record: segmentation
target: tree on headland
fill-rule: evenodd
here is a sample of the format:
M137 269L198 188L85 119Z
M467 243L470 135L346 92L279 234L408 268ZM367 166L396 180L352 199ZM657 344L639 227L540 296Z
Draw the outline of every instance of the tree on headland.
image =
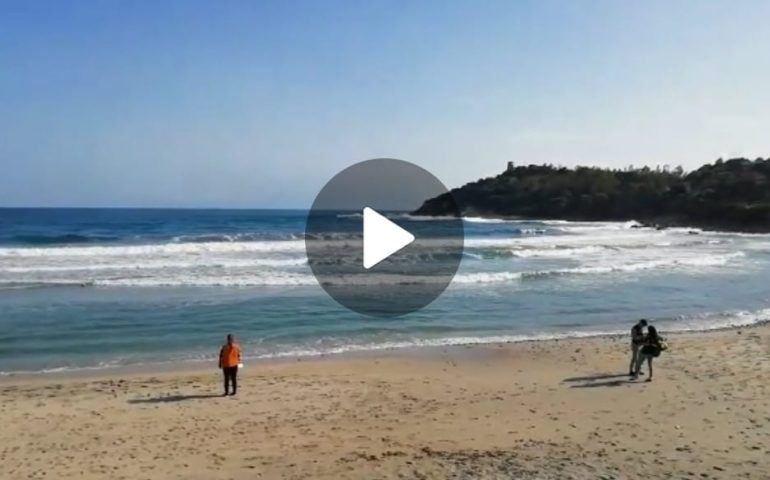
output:
M414 213L422 215L445 215L449 213L452 197L465 215L540 218L559 218L569 220L634 220L666 226L682 225L731 230L770 231L770 159L756 159L734 158L705 165L686 174L682 167L607 169L592 167L567 168L550 165L509 166L502 174L469 183L446 194L428 200Z

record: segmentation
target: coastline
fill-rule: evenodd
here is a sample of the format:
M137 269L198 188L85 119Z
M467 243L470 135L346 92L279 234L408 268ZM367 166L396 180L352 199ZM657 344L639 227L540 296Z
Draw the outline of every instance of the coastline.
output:
M503 348L509 345L589 339L608 339L615 340L625 338L626 334L619 327L616 331L569 331L561 333L530 335L503 335L484 337L465 342L452 339L433 339L422 344L413 342L395 346L392 342L379 345L364 346L347 350L309 353L292 353L257 356L244 356L245 363L250 366L327 360L387 357L428 358L448 351L461 352L488 347ZM211 368L217 363L214 357L179 360L174 360L116 365L51 368L38 371L16 371L0 372L0 386L6 380L63 379L90 379L117 376L127 376L184 373L199 373ZM706 334L716 332L746 329L770 325L770 317L757 320L753 319L743 323L732 322L725 325L716 324L710 327L660 330L666 336L674 336ZM770 309L763 309L760 311L770 313ZM503 337L508 339L500 341L495 339Z
M636 217L586 217L582 216L564 217L548 217L512 215L506 215L487 212L485 213L470 210L462 212L461 219L473 218L487 220L552 222L621 223L635 222L639 228L646 228L664 230L676 228L683 229L690 229L698 233L749 234L763 235L770 234L770 224L748 226L729 223L717 223L682 220L670 217L654 217L650 218ZM438 219L447 218L442 212L432 213L427 213L416 210L409 214L416 217L430 217Z
M676 172L646 168L622 170L581 166L569 168L543 164L515 165L510 161L506 170L497 175L479 179L424 201L413 213L419 215L442 215L459 211L463 214L495 215L501 213L532 218L556 217L577 221L627 221L631 219L661 226L693 227L726 231L770 232L770 199L764 186L767 182L770 159L733 158L725 161L721 159L686 173L681 168ZM748 178L753 178L737 190L738 178Z
M2 379L0 383L0 418L6 426L0 434L0 477L5 478L257 478L530 478L658 478L764 478L770 475L770 399L770 324L715 331L668 334L671 349L655 361L655 380L651 383L627 380L628 346L625 336L601 337L439 348L426 355L424 350L252 363L242 372L238 397L220 398L220 376L214 368L162 372Z

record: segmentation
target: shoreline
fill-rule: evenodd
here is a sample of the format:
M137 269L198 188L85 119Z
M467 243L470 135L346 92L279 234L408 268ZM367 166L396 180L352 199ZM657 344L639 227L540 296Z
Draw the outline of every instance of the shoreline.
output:
M370 359L429 359L449 355L466 355L473 356L491 349L510 348L517 345L526 346L533 344L556 344L563 342L606 339L613 341L621 341L629 335L625 333L588 333L584 335L546 336L539 338L524 338L517 340L428 345L388 346L388 347L302 355L283 355L264 357L252 357L244 356L244 370L260 367L288 365L299 363L305 363ZM87 367L0 373L0 388L3 384L29 381L64 380L92 380L118 376L136 377L148 375L199 374L212 371L218 371L215 358L205 359L174 360L123 365ZM664 330L660 332L667 340L679 338L756 329L770 326L770 318L743 325L719 326L712 328L668 331Z

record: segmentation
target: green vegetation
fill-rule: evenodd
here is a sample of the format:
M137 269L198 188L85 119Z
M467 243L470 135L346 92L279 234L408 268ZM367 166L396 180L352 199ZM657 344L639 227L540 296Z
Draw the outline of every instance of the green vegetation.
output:
M719 160L686 174L680 166L673 170L648 168L617 170L583 167L573 169L548 165L511 166L502 174L470 183L447 194L428 200L414 213L421 215L445 215L452 211L450 206L453 198L464 215L561 219L572 220L632 220L663 226L695 226L720 230L770 231L770 160L737 158L726 161Z

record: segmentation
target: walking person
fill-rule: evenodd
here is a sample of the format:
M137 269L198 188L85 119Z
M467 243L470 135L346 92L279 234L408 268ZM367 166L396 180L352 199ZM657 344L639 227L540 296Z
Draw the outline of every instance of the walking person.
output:
M647 334L645 337L644 342L639 352L634 374L633 379L637 379L643 362L646 360L648 365L649 375L646 381L651 383L653 376L653 359L659 356L662 351L666 348L662 338L658 334L656 328L653 326L649 326Z
M631 352L632 354L629 366L629 376L638 375L636 367L639 355L639 352L643 345L645 337L644 332L644 327L647 327L648 323L646 319L642 319L631 328Z
M222 369L224 378L224 396L231 395L235 395L237 391L237 376L239 365L241 362L241 353L240 346L236 343L232 334L228 334L226 344L222 346L219 356L219 368ZM230 390L230 384L233 388Z

